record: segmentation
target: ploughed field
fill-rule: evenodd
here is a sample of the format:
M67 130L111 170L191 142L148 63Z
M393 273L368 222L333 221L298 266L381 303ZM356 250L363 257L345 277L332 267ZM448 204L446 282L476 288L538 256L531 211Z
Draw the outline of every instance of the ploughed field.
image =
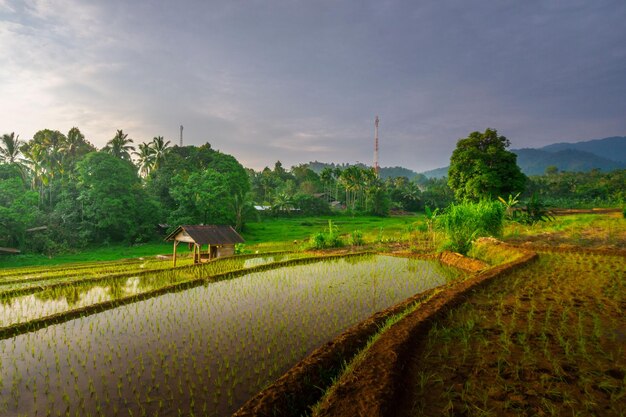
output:
M418 416L464 415L469 416L626 416L626 257L572 250L565 252L542 252L537 261L497 280L477 291L462 304L434 323L427 337L413 347L413 360L408 367L403 385L405 389L395 415Z
M310 256L305 254L278 255L229 258L200 266L183 266L175 269L155 263L149 267L139 261L102 264L107 273L98 272L98 264L85 264L75 268L4 270L0 273L0 330L14 328L13 333L6 331L0 342L0 415L69 415L73 416L158 415L228 415L314 349L356 323L415 294L443 284L456 277L456 272L433 261L374 255L346 256L315 260L294 258ZM170 287L174 290L153 297L132 298ZM62 315L87 309L85 315L64 319ZM102 310L87 310L94 305L103 305ZM51 314L59 320L45 321ZM116 306L114 300L129 301ZM29 323L38 321L38 326L29 327ZM175 286L181 283L190 283L187 287Z

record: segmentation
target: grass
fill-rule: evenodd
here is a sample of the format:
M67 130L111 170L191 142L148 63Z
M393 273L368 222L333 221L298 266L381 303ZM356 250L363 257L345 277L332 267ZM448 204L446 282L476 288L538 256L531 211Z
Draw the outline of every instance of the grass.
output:
M405 233L417 221L424 218L422 214L413 216L395 216L386 218L371 216L331 216L309 217L277 218L267 218L260 222L248 223L243 233L247 246L254 248L276 244L281 245L293 245L294 240L300 243L307 240L313 233L322 232L327 229L329 219L338 228L339 234L345 236L347 241L354 230L361 231L363 239L371 242L382 239L401 240Z
M49 256L38 254L0 255L0 268L9 268L29 266L43 266L100 261L108 261L149 256L153 256L159 254L171 254L172 250L172 244L165 242L153 242L149 243L133 245L115 244L88 248L84 250L53 256Z
M370 242L381 241L400 241L416 221L423 219L423 215L407 216L395 216L386 218L371 216L339 216L270 218L257 222L248 222L242 234L246 242L245 246L248 250L265 252L270 251L300 249L301 245L313 234L322 231L328 227L328 219L337 226L339 234L345 237L346 242L350 241L349 236L356 230L361 231L363 239ZM0 269L30 266L45 266L98 261L108 261L172 253L172 244L168 242L153 242L144 244L130 246L121 244L94 247L83 250L51 257L34 254L0 255ZM186 249L181 245L178 250L185 253Z
M610 214L579 214L555 217L554 221L538 223L532 226L528 226L515 223L508 223L505 228L503 236L504 240L514 243L532 242L544 246L571 245L594 248L603 246L626 249L626 220L621 213L612 213Z

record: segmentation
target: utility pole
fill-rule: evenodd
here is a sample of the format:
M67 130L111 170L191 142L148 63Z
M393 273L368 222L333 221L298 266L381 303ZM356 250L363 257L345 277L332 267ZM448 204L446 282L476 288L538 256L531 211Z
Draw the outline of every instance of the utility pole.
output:
M375 173L378 178L379 174L379 166L378 162L379 150L379 139L378 134L379 122L379 118L380 117L376 116L375 121L375 141L374 162L374 167Z
M183 125L180 125L180 147L184 146L183 145Z

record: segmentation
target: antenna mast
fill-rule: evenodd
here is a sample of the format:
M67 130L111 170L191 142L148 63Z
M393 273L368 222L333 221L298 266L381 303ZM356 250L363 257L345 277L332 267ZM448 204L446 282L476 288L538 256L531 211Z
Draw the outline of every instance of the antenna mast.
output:
M180 147L184 146L183 145L183 125L180 125Z
M379 174L378 156L379 152L379 139L378 134L379 120L378 116L376 116L375 121L375 142L374 163L374 168L377 178Z

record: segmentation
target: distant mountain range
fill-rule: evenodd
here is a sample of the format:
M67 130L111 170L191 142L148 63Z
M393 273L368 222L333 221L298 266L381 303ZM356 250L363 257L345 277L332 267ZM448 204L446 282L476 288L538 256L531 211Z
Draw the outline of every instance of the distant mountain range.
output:
M397 166L395 167L381 167L379 171L380 178L385 179L385 178L406 177L410 179L421 177L425 179L425 177L418 173L410 169ZM333 169L337 168L344 169L352 165L361 167L362 168L372 168L362 163L351 164L345 163L341 164L329 163L325 163L317 161L314 161L307 164L310 169L319 174L324 168L329 168Z
M517 162L523 172L527 175L539 175L544 174L547 167L556 166L560 171L585 172L596 169L603 171L609 171L617 169L626 169L626 137L611 137L602 139L598 139L574 143L557 143L538 148L511 149L518 155ZM397 177L403 176L410 179L439 178L447 176L448 167L444 167L419 173L405 167L380 167L380 178ZM337 164L314 161L308 163L309 168L319 174L325 167L344 169L352 164L365 168L365 164L361 163L351 164Z
M517 162L523 172L527 175L539 175L544 174L547 167L555 166L561 171L586 172L596 168L602 171L609 171L617 169L626 169L626 137L611 137L602 139L598 139L574 143L556 143L540 148L511 149L518 157ZM448 167L422 172L427 178L447 177Z

